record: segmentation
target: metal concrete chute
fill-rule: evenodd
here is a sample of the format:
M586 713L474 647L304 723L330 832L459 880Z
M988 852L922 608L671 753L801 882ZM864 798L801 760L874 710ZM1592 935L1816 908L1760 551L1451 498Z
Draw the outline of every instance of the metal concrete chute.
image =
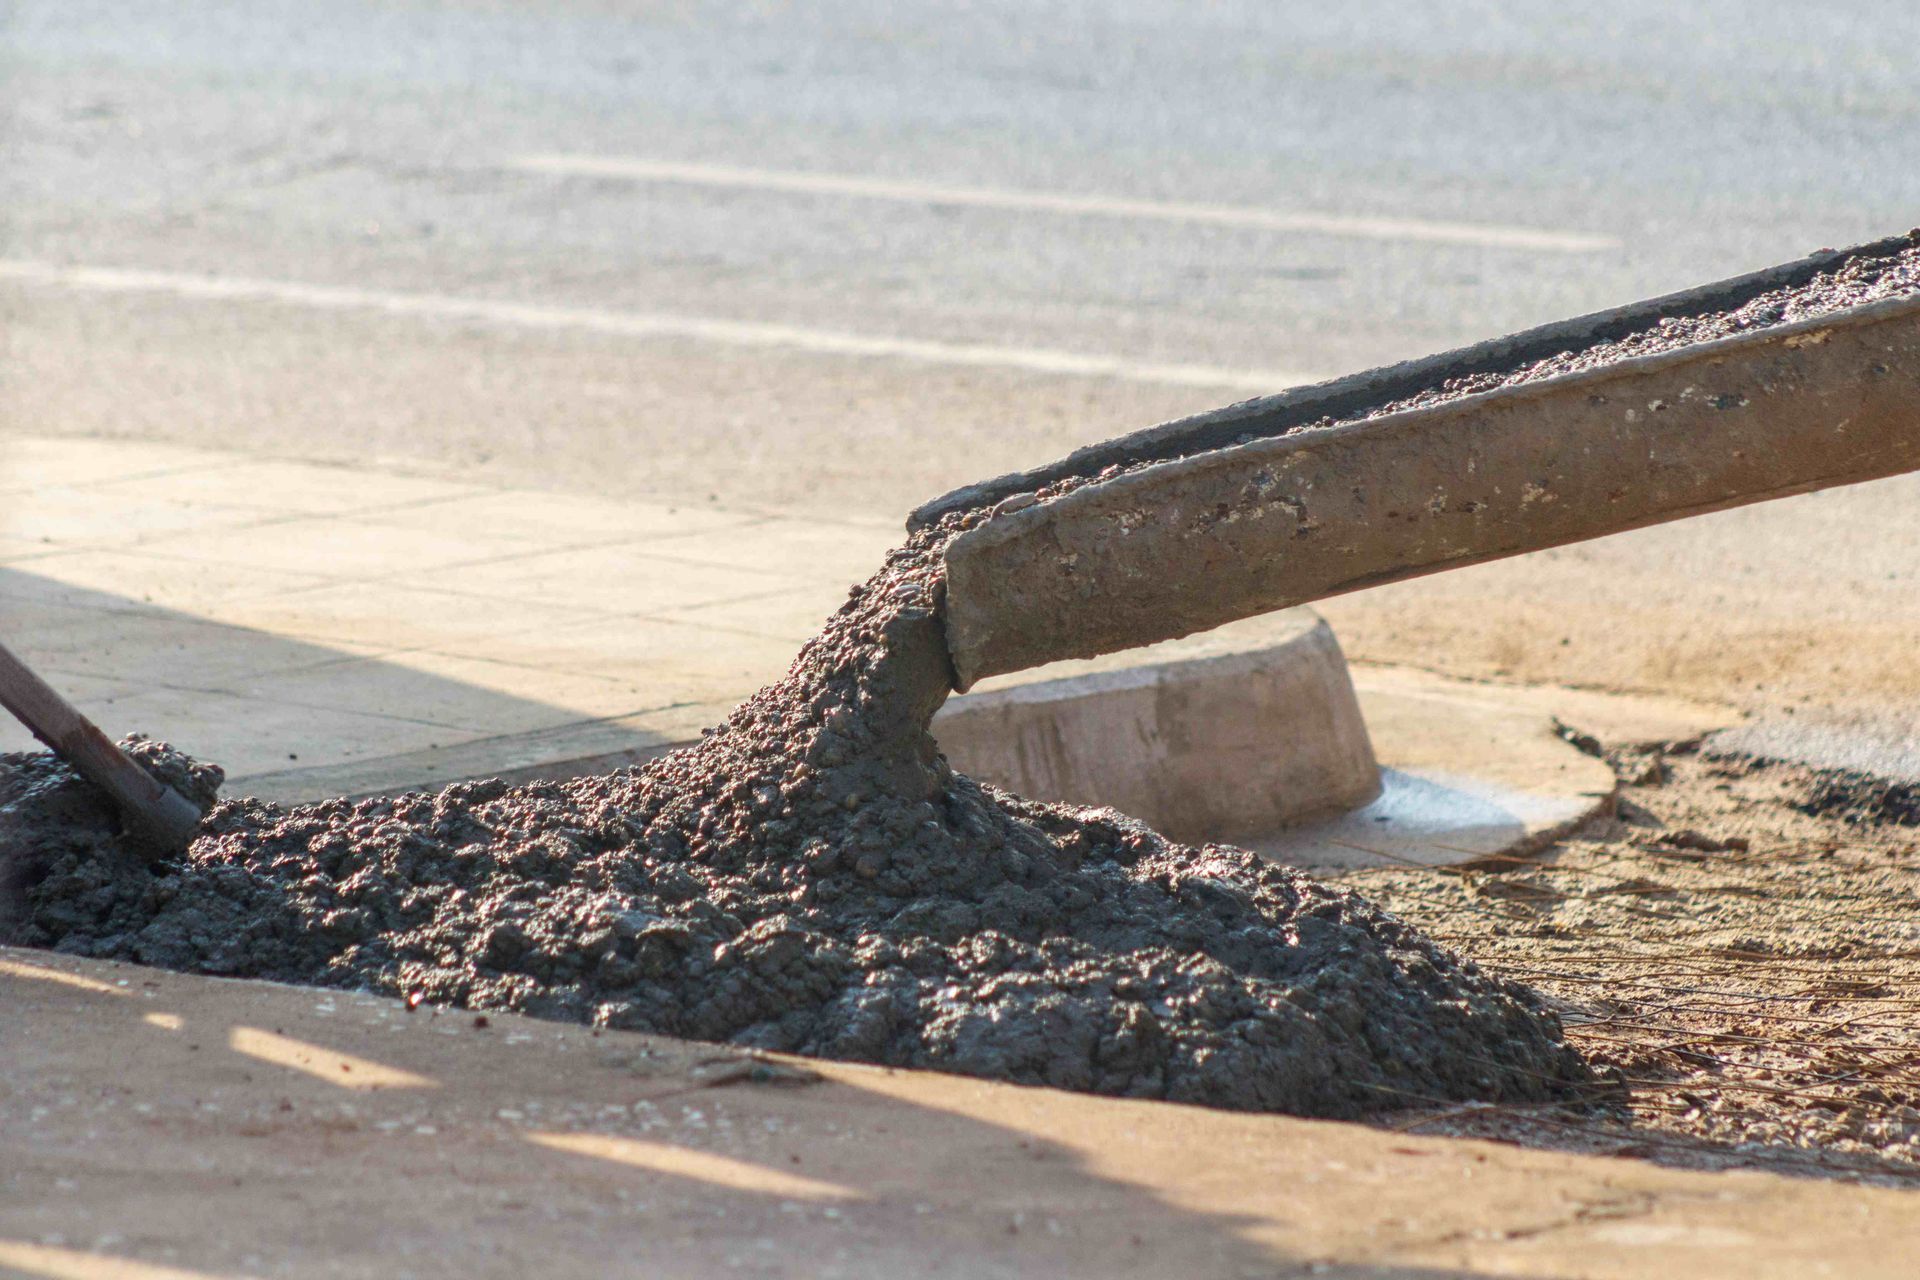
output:
M1247 403L1088 448L1050 466L954 492L914 513L919 525L959 512L999 508L946 546L945 628L959 689L999 673L1141 645L1366 587L1782 496L1920 470L1920 282L1877 300L1465 395L1448 387L1659 328L1663 319L1727 313L1771 291L1806 286L1856 259L1920 253L1920 232L1518 334L1497 341Z

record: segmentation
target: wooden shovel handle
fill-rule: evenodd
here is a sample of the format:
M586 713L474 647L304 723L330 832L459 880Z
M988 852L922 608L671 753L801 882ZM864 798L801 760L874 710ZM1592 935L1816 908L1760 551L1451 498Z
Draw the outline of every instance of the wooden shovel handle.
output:
M146 838L150 852L159 857L184 849L203 816L194 804L145 770L0 643L0 704L18 718L38 739L72 765L81 776L111 796L130 827Z

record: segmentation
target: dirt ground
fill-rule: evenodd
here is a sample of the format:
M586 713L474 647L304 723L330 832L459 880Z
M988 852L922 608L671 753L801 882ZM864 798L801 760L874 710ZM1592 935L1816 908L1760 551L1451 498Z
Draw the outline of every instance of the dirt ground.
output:
M1007 1085L929 1072L743 1056L736 1050L502 1014L478 1015L383 997L227 980L0 947L0 1048L0 1274L72 1280L528 1276L1015 1277L1432 1280L1501 1275L1573 1280L1909 1278L1920 1200L1895 1190L1814 1179L1719 1173L1325 1122Z
M1586 1107L1426 1106L1387 1123L1407 1133L1480 1137L1707 1169L1748 1168L1853 1181L1920 1186L1920 911L1920 806L1909 792L1785 765L1712 757L1690 743L1659 749L1606 749L1624 784L1616 812L1534 858L1464 868L1367 870L1349 873L1346 882L1493 973L1529 983L1557 1002L1571 1039L1613 1082ZM1591 751L1605 748L1569 729Z

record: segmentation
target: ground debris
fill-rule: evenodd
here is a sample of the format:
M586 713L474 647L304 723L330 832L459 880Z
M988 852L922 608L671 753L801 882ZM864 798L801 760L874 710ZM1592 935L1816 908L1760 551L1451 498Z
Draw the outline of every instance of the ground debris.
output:
M1355 872L1345 880L1494 973L1525 981L1555 1003L1572 1042L1623 1091L1616 1100L1575 1112L1558 1105L1427 1108L1396 1122L1396 1127L1636 1156L1694 1168L1764 1167L1782 1172L1902 1184L1920 1182L1920 891L1913 831L1895 823L1863 824L1857 814L1814 816L1803 801L1820 776L1802 768L1750 760L1708 760L1684 753L1668 757L1661 782L1634 793L1658 831L1605 818L1500 880L1527 885L1526 893L1491 893L1476 876L1400 868Z

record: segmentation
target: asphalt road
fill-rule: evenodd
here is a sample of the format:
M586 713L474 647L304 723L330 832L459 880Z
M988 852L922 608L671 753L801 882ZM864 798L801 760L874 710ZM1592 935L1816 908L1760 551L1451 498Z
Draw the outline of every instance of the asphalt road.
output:
M313 457L367 458L542 487L684 494L871 514L1158 419L1905 229L1920 209L1920 7L1888 4L1409 2L831 4L374 2L202 4L12 0L0 21L0 314L6 330L0 432L173 438ZM1840 507L1844 550L1808 538L1791 504L1718 534L1638 536L1440 592L1372 592L1348 613L1351 648L1440 666L1705 692L1728 684L1726 663L1760 664L1764 697L1901 699L1901 647L1919 622L1920 489L1894 483ZM1865 612L1891 636L1872 670L1776 656L1822 631L1820 612ZM1770 620L1747 650L1645 629L1686 624L1709 560L1733 618ZM1495 661L1539 630L1538 600L1564 597L1602 652ZM1460 625L1443 635L1430 615L1440 597Z

